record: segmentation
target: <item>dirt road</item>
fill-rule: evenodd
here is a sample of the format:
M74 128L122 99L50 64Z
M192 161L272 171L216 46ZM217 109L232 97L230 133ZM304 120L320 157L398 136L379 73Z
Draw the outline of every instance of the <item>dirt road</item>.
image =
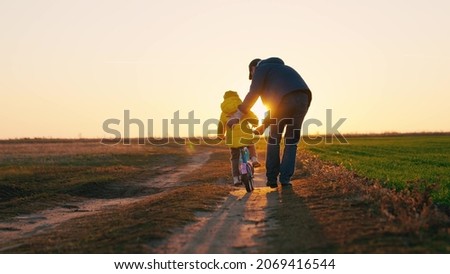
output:
M165 241L160 243L151 250L155 253L165 253L186 254L199 253L203 254L208 253L216 253L220 254L231 253L259 253L261 249L265 247L265 243L263 237L268 228L272 228L276 225L269 216L271 207L268 205L276 203L274 195L269 202L267 193L275 191L265 186L265 177L263 168L258 168L255 173L255 190L248 194L243 187L239 188L231 192L222 205L214 212L203 213L198 215L198 221L174 233L172 237Z
M255 176L255 191L247 194L243 188L234 190L214 212L198 214L198 221L174 232L172 237L157 244L150 249L154 253L216 253L220 254L253 253L433 253L450 252L448 241L450 233L447 216L436 211L428 204L417 200L414 206L410 205L411 197L399 195L373 184L368 185L364 178L355 177L351 172L341 167L326 165L310 155L298 155L309 164L308 170L298 170L292 179L293 187L272 189L265 186L265 168L257 168ZM414 211L423 206L420 214L406 214L405 212ZM387 207L392 208L389 214L385 213Z
M443 221L429 230L411 230L412 225L419 224L424 228L423 221L433 224L430 214L424 216L429 219L412 217L412 219L391 218L396 212L391 212L387 215L380 214L380 203L374 203L370 185L355 192L352 188L364 183L348 184L354 177L347 171L340 171L338 167L322 166L321 162L315 162L317 173L328 173L325 177L316 178L312 175L294 174L293 187L272 189L265 186L265 168L256 168L255 179L255 190L248 194L243 187L236 188L212 211L197 213L196 221L174 231L167 239L149 242L144 249L151 253L191 254L288 253L403 253L450 252L448 242L450 230ZM203 150L193 154L188 163L182 166L167 167L161 174L144 183L148 187L160 189L158 193L145 196L116 199L88 199L81 203L69 204L30 215L18 216L12 221L0 223L0 244L4 245L0 252L7 252L15 249L8 242L51 231L59 225L77 217L86 216L136 203L151 196L156 198L166 190L179 186L183 179L207 164L213 150ZM404 203L394 195L393 200L396 204L384 201L386 205L404 209ZM382 189L375 188L375 197L385 197L387 192ZM224 178L216 178L218 183L227 183ZM220 168L229 168L228 163L223 165L220 159ZM309 159L310 163L317 160Z
M65 204L61 206L32 214L19 216L8 222L0 222L0 243L6 242L35 235L41 233L47 232L64 222L80 217L95 214L103 211L125 206L141 200L146 196L139 196L139 197L108 199L86 199L85 201L78 203ZM146 187L157 188L161 190L172 187L178 184L180 178L199 168L208 161L211 151L206 151L195 155L191 158L189 163L180 167L173 166L164 170L163 174L155 177L143 183L141 187ZM0 249L0 251L8 251L5 249Z

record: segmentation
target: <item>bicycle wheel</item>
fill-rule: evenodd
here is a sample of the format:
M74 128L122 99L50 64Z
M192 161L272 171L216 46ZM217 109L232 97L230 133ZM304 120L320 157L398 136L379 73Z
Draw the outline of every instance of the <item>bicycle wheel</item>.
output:
M247 175L249 183L249 187L250 191L253 191L254 190L253 177L254 179L253 173L254 175L254 169L252 164L248 163L247 164Z
M242 174L241 176L241 180L244 185L247 192L251 192L252 191L250 183L250 179L251 180L249 176L247 175L249 174Z

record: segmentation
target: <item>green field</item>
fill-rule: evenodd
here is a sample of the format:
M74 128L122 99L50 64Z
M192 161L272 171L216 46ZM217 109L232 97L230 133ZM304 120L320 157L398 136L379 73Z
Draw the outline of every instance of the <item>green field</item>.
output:
M16 217L34 213L39 216L44 209L65 208L68 214L83 212L82 202L94 200L99 203L116 198L141 198L133 203L121 202L121 206L105 208L94 214L82 215L62 222L50 230L0 242L0 253L149 253L178 229L195 220L198 212L216 210L233 189L230 185L229 149L224 146L182 146L172 143L164 146L144 145L103 145L97 140L11 140L0 142L0 234L21 231L15 225ZM267 253L329 252L414 252L448 252L448 216L428 211L404 210L404 196L378 203L379 197L373 192L343 191L349 184L345 175L343 180L327 181L327 172L323 167L331 167L318 160L316 156L301 147L299 151L293 189L280 188L264 195L267 205L253 204L254 207L271 206L272 217L279 226L268 233ZM399 188L418 186L424 189L434 184L440 187L432 192L435 202L449 206L449 152L450 137L418 137L349 138L349 145L320 145L307 147L327 161L341 163L362 176L379 179L384 185ZM196 156L204 157L206 151L209 157L200 169L187 169L176 179L176 184L168 186L150 184L161 182L173 172L187 167ZM304 158L319 164L308 170L301 164ZM258 144L260 159L265 159L265 141ZM329 239L320 246L302 239ZM388 217L381 211L389 205ZM419 202L414 203L423 208L429 208ZM249 200L250 195L246 195L242 201ZM252 212L251 202L247 209ZM350 173L343 168L336 169ZM323 175L314 177L317 172Z
M450 136L434 136L416 135L418 136L370 137L355 137L347 138L349 144L338 144L340 143L314 145L306 146L309 150L319 155L323 160L342 165L359 175L372 179L378 179L383 185L397 189L414 188L423 191L430 188L432 200L437 204L450 206Z

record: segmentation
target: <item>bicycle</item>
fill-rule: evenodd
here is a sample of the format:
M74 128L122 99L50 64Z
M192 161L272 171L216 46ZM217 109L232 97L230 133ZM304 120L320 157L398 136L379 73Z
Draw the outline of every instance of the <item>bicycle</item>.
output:
M247 192L252 192L254 189L253 180L254 176L254 168L252 164L249 160L250 158L250 154L248 148L249 147L244 146L239 148L240 155L239 160L239 171L241 179L241 181L244 185Z

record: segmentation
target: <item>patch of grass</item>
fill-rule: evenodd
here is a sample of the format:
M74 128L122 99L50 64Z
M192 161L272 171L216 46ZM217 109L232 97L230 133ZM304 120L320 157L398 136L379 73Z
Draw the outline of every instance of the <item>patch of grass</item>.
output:
M224 147L213 148L209 147L208 149L212 149L213 152L211 154L206 164L202 168L191 173L190 175L183 178L183 182L207 182L216 179L221 183L232 182L231 173L230 153L228 148ZM206 148L199 147L199 149L204 149Z
M189 147L166 145L168 146L143 148L137 147L118 147L115 155L120 165L95 165L91 167L104 176L118 169L118 173L124 173L128 175L114 177L114 186L102 181L100 175L95 176L98 180L82 184L79 174L69 172L77 182L73 184L71 188L65 188L65 197L69 198L81 194L88 197L90 193L102 192L104 196L112 193L110 188L115 188L119 191L129 190L129 185L125 185L122 180L133 178L137 180L142 176L146 177L164 174L160 167L164 166L172 168L183 164L190 157L207 149L211 150L210 159L198 170L194 170L180 179L180 186L168 189L163 192L143 198L137 202L96 214L73 219L65 222L48 232L4 243L0 245L1 252L14 253L86 253L90 254L101 253L146 253L175 230L190 222L194 221L196 212L213 210L229 193L232 188L230 184L226 183L229 176L229 152L227 148L221 147L214 148L201 146ZM32 197L26 202L30 207L42 202L46 207L50 206L51 200L55 199L54 203L60 203L62 196L51 192L42 191L39 198ZM5 206L4 211L11 210L10 214L17 214L17 208ZM10 187L8 191L12 193L17 190ZM85 162L87 166L91 168L90 161ZM103 155L97 152L92 156L96 159L95 155ZM159 155L165 156L161 158L154 157ZM85 150L84 156L90 154ZM13 199L16 203L21 199ZM126 173L124 169L132 171Z
M89 142L79 142L7 143L0 143L0 221L22 214L26 214L53 207L61 203L74 201L84 198L116 198L132 196L145 191L142 187L135 183L152 177L159 174L158 170L167 166L186 163L189 156L181 152L178 145L169 145L163 148L147 145L123 145L109 146L100 144L95 141Z
M399 190L408 189L419 189L423 191L431 191L432 198L435 203L446 206L450 206L450 136L422 136L373 137L356 137L348 138L349 144L323 144L306 147L311 151L319 155L323 160L342 165L362 176L372 179L380 180L385 186Z
M279 188L278 191L268 193L278 199L278 206L272 212L272 217L276 220L277 228L267 230L269 248L267 253L388 253L450 253L450 248L448 243L450 239L449 216L432 204L429 195L418 191L411 191L405 190L399 191L381 186L377 181L364 178L342 166L320 160L318 156L302 148L298 154L296 174L293 176L304 179L295 181L292 188Z
M62 224L50 233L43 234L12 243L8 243L9 246L17 246L7 251L14 253L88 253L92 254L103 253L143 253L148 252L151 242L168 236L174 229L194 220L196 211L206 211L214 209L230 191L231 186L206 183L187 186L168 191L154 197L150 197L117 210L111 211L72 220Z

